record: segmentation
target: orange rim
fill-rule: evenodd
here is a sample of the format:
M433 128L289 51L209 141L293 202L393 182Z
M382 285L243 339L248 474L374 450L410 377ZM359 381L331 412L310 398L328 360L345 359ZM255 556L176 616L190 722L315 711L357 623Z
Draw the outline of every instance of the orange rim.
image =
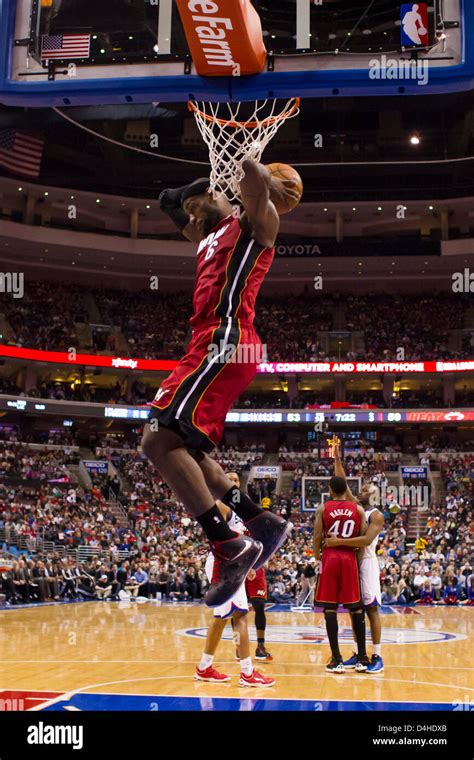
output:
M218 124L221 126L226 126L234 128L242 127L252 129L261 126L267 126L273 124L278 121L283 121L293 115L300 107L300 97L294 99L295 101L289 110L261 121L236 121L221 119L207 114L199 109L193 101L188 101L188 109L195 114L199 114L199 116L209 122Z

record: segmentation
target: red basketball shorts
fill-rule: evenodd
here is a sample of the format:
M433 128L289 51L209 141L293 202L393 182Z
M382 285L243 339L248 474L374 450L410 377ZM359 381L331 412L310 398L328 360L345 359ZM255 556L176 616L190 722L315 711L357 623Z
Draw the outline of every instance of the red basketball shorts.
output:
M246 579L245 584L248 599L260 599L266 602L267 598L267 586L265 573L265 569L263 567L256 570L256 577L252 580Z
M358 565L355 551L327 548L323 550L321 566L315 597L315 603L352 605L358 603L361 598Z
M180 434L188 448L209 452L219 443L227 414L236 400L256 375L257 359L261 354L261 343L253 326L243 326L238 320L222 319L212 324L194 330L187 352L174 370L163 382L152 404L149 420L156 419L159 424Z

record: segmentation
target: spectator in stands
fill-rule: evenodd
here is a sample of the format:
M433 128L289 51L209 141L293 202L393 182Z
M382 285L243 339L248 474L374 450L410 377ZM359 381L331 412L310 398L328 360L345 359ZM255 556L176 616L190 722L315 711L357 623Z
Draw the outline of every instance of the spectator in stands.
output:
M77 599L77 579L74 570L74 562L65 558L60 565L60 576L62 583L61 591L59 595L61 599L68 597L72 599Z
M304 602L308 604L313 604L316 581L316 570L315 566L316 562L314 557L312 557L305 563L300 576L300 591L297 602L299 606Z
M474 606L474 573L467 577L466 586L466 599L460 603L465 604L470 606Z
M185 575L184 584L188 597L188 599L193 600L201 598L200 582L194 567L190 566L187 571Z
M133 574L133 576L138 585L138 596L147 596L148 590L148 574L145 570L142 564L140 564Z
M293 598L290 588L290 584L284 580L283 575L279 574L272 583L269 590L270 595L270 599L276 603L283 603L288 601Z
M118 593L120 589L120 584L118 578L118 567L117 563L112 563L111 568L107 571L108 581L111 586L111 595L114 600L118 600Z
M171 577L168 588L168 596L173 601L185 601L188 597L184 582L184 573L178 568L170 570Z
M442 583L442 579L439 570L435 568L432 569L431 586L434 600L439 601L441 597L442 588L443 584Z
M82 564L79 568L76 568L77 586L77 592L80 596L88 598L96 598L99 596L96 591L97 584L96 583L94 564L91 562Z
M131 569L130 561L125 561L117 573L117 579L120 585L119 596L121 592L125 592L125 594L131 598L135 598L138 594L139 585L138 583L132 574Z
M171 577L166 564L160 566L158 577L158 589L162 599L166 599L169 595L169 590L171 579Z
M32 574L34 579L38 587L39 600L43 602L49 600L51 595L48 572L44 563L40 559L33 565Z
M447 605L457 605L460 600L459 586L455 579L452 575L445 585L443 593L443 602Z
M434 592L430 581L428 578L425 582L420 590L419 598L415 600L415 604L431 604L435 601Z
M104 571L103 573L99 574L96 580L95 585L95 589L98 599L104 600L111 597L112 591L112 585L108 576L107 572Z

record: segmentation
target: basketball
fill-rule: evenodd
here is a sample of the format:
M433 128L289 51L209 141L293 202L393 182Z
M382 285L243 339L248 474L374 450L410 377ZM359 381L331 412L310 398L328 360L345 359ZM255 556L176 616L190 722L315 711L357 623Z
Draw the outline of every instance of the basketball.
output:
M303 182L300 175L292 166L281 163L273 163L266 166L272 178L276 178L282 180L290 180L297 183L295 189L298 194L298 198L296 199L290 195L283 195L279 193L275 197L271 191L271 198L280 216L288 213L298 206L303 194Z

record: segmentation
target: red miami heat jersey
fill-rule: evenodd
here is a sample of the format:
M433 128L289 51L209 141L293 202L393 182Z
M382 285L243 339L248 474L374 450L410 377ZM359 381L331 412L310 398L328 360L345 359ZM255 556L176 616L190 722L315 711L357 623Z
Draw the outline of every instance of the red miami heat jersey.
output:
M351 501L342 500L338 501L327 501L324 506L323 520L324 530L324 535L336 538L353 538L359 536L361 524L361 519L358 512L356 504ZM331 548L331 550L355 552L353 547L347 547L339 546Z
M221 221L199 245L197 254L198 258L197 271L193 301L193 315L190 322L194 329L216 322L224 318L237 319L243 324L252 325L255 317L255 304L258 293L274 259L274 248L265 248L243 232L237 218L231 215Z
M361 595L360 590L358 566L355 548L339 546L330 548L325 546L322 553L321 565L315 597L315 602L324 605L335 605L339 604L352 605L359 604ZM324 535L339 538L352 538L358 536L360 531L361 521L356 504L350 501L342 500L331 501L325 502L323 514Z

